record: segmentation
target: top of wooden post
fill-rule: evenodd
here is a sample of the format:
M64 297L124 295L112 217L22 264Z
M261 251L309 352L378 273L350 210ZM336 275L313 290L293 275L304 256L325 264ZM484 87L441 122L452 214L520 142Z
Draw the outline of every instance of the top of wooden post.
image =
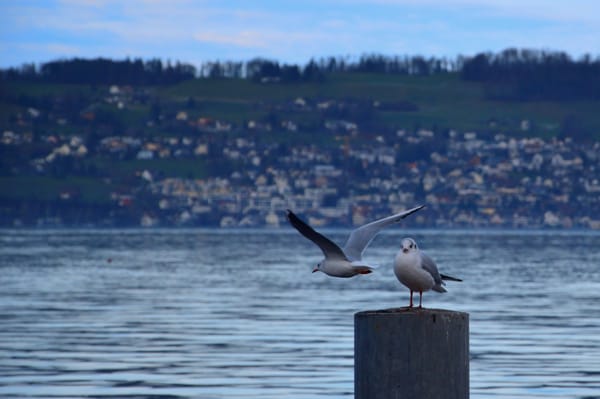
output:
M400 315L421 316L435 316L468 318L469 314L465 312L455 311L443 309L424 308L412 307L414 308L404 307L392 308L376 310L369 310L357 312L354 316L358 318L377 316L396 316Z

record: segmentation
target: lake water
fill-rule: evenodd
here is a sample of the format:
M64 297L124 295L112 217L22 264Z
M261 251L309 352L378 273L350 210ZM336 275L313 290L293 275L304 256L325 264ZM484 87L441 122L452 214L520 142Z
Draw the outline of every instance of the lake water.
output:
M289 227L274 231L172 230L0 230L0 398L291 398L353 397L353 313L407 305L409 292L393 276L392 261L401 238L410 234L436 260L441 271L464 279L463 283L448 282L446 295L429 292L424 295L424 306L462 311L470 314L471 398L600 398L600 232L531 231L451 231L390 229L376 238L364 257L381 266L378 272L349 279L335 279L320 273L311 274L311 266L321 258L319 250ZM345 241L346 231L328 231L337 242Z

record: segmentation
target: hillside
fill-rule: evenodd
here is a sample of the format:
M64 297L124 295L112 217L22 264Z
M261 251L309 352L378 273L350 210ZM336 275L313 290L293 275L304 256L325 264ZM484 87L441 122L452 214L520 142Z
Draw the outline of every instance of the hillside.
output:
M199 78L161 85L96 85L17 81L2 81L0 123L3 134L0 149L0 224L138 225L145 216L145 224L188 224L263 225L267 216L291 204L313 213L318 205L332 208L330 215L314 214L325 223L350 224L357 221L353 207L365 200L357 194L374 179L395 189L411 189L412 197L389 199L362 212L369 216L412 202L424 202L428 194L436 193L423 183L434 164L430 158L434 154L459 162L456 138L473 138L484 147L468 155L482 162L503 163L488 146L494 143L536 139L550 145L554 139L567 140L567 160L579 158L584 172L589 170L589 184L596 184L595 155L580 152L595 148L600 138L600 100L538 101L491 100L487 83L462 79L459 73L444 72L431 75L402 75L356 72L335 72L323 74L318 80L289 82L232 78ZM446 167L434 172L443 184L436 187L448 204L457 204L469 214L491 213L477 223L485 226L495 214L499 225L514 225L513 210L502 213L480 199L446 192L451 168ZM268 205L252 200L255 186L277 184L278 171L285 171L285 185L297 178L307 179L306 188L281 188L271 195ZM533 226L543 224L544 207L555 211L564 207L553 198L565 194L551 189L535 206ZM414 184L395 181L394 176L404 173L415 163L420 174ZM506 174L505 185L516 186L529 171L517 167ZM424 225L439 224L456 225L456 221L439 222L440 207L433 206L432 216L419 222ZM164 193L199 184L197 178L205 182L180 197ZM314 167L306 161L330 167L302 177L301 169ZM310 188L321 190L312 199L298 192ZM371 159L357 153L374 154L377 166L364 169ZM575 211L567 224L586 225L572 220L587 217ZM215 196L217 181L222 179L224 197ZM536 176L553 180L550 169ZM551 152L543 160L550 168ZM477 191L495 188L482 184ZM474 165L464 164L464 174Z

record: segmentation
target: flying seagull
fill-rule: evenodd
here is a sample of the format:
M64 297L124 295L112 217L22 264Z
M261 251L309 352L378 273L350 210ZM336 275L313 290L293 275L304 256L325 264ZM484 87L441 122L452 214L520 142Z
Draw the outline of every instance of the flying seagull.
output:
M341 248L328 238L319 233L295 215L291 210L287 209L287 217L292 226L298 230L302 235L314 243L321 249L325 257L313 270L313 273L319 271L334 277L352 277L358 274L367 274L372 272L373 268L362 261L362 254L374 237L381 229L399 221L423 208L426 205L421 205L416 207L372 222L359 227L352 231L344 247Z
M433 290L441 293L446 292L444 280L456 281L460 282L460 279L439 273L436 263L426 254L418 249L415 239L409 238L404 238L401 242L401 248L395 257L394 268L395 275L402 284L409 288L410 292L410 302L409 307L413 308L413 292L419 292L419 308L422 308L422 295L424 291Z

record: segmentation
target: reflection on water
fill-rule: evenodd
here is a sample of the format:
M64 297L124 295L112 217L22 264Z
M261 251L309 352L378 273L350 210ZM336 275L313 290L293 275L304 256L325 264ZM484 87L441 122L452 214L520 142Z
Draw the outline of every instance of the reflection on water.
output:
M92 231L88 230L0 231L0 397L229 398L316 398L353 396L353 314L358 311L403 306L408 302L408 291L396 281L390 266L403 232L394 228L377 237L365 256L381 266L377 273L350 279L334 279L309 270L321 258L318 249L289 228L278 231L142 230ZM463 278L464 283L448 283L448 294L425 293L423 305L470 312L471 376L471 398L600 398L600 235L596 233L535 232L419 231L409 232L446 273ZM329 232L340 243L346 238L342 231Z

